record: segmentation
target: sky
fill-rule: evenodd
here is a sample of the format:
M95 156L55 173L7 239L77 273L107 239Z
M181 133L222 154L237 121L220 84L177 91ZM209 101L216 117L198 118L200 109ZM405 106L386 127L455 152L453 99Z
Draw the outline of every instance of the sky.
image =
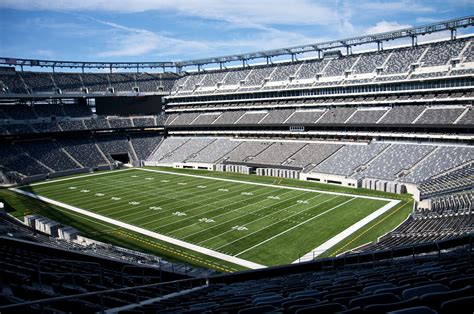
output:
M0 57L30 58L35 59L85 61L176 61L233 54L300 45L387 31L430 23L474 14L474 0L392 0L386 1L348 0L137 0L0 0ZM448 34L435 34L426 38L420 38L419 41L442 37ZM462 32L473 32L471 28Z

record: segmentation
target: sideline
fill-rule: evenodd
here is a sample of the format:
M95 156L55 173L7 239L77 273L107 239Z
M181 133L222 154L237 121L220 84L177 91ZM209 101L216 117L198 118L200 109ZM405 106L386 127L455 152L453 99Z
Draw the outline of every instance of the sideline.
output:
M358 198L376 200L380 200L389 202L393 201L393 199L378 197L370 196L366 196L336 192L327 191L319 190L304 188L293 187L281 185L277 185L261 183L245 181L230 179L219 178L197 175L187 174L169 171L158 170L141 168L134 168L134 169L142 171L154 172L159 173L182 176L193 177L204 179L223 181L244 184L269 187L281 189L285 189L301 191L308 192L314 192L324 194L343 196L354 198Z
M324 252L340 242L357 231L377 218L401 202L400 200L392 200L392 201L369 215L365 217L341 232L314 249L293 262L293 264L297 263L311 260L316 257L324 253Z

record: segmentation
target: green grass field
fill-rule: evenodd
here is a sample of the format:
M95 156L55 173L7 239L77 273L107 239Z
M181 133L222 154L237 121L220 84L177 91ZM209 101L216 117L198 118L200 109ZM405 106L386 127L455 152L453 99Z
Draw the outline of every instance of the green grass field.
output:
M352 195L334 195L327 192L305 191L281 188L277 185L265 186L239 182L215 180L221 178L242 180L243 176L228 176L217 173L203 177L181 176L190 173L202 176L202 172L185 170L173 173L151 172L138 169L109 172L91 176L75 177L22 187L22 189L45 197L176 239L234 257L267 266L279 265L292 262L389 202L385 200L369 199ZM114 244L120 244L124 234L143 245L164 242L100 222L113 238L117 234ZM242 268L190 250L165 243L164 245L185 252L190 252L199 258L227 265L232 270ZM283 180L245 176L251 182L275 184ZM407 216L402 214L390 223L395 224ZM93 223L93 219L73 213L79 218ZM179 259L190 260L181 254L169 254ZM125 240L123 246L134 247ZM67 215L68 210L60 209Z

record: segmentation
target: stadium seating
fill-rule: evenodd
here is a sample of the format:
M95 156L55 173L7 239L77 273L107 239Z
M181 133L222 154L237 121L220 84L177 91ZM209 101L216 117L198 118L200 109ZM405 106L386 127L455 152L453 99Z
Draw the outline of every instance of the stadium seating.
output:
M67 299L44 309L47 313L68 311L93 312L100 310L100 303L107 308L113 308L146 299L176 291L177 286L168 286L164 289L150 287L145 290L140 290L140 295L137 300L136 294L117 291L114 296L104 297L101 301L97 295L77 300L68 300L66 296L110 289L124 288L145 283L149 284L176 279L188 278L186 276L155 269L95 255L88 255L78 252L56 248L45 244L37 244L27 241L6 238L2 237L0 264L2 265L0 272L2 276L2 293L0 297L0 306L62 296ZM22 312L35 313L41 311L39 306L27 306L16 310ZM135 271L141 267L145 271L142 276Z
M334 59L308 60L303 62L274 64L253 67L249 69L200 73L185 76L178 79L171 74L123 73L100 74L81 73L42 73L28 72L0 74L0 86L4 86L4 91L16 93L54 93L60 90L64 93L73 92L79 93L86 89L91 93L124 92L133 92L136 88L141 92L150 92L171 91L177 95L206 94L220 92L224 93L237 89L244 91L263 89L285 88L288 83L288 87L321 86L340 84L340 77L347 75L358 75L372 73L377 81L399 80L405 78L399 74L411 73L412 78L421 78L443 76L456 73L456 71L449 72L447 67L452 59L458 58L463 62L472 62L472 44L468 50L464 48L471 43L468 39L462 38L452 41L444 41L420 45L414 47L390 49L385 51L350 55ZM372 79L364 79L351 78L346 84L358 82L368 82ZM441 71L426 71L441 66L447 66ZM330 81L315 81L317 74ZM424 72L413 71L413 65L419 66ZM286 82L268 86L267 82ZM230 86L235 86L233 90Z
M419 185L420 193L425 197L447 194L454 192L466 190L470 189L472 186L472 178L474 174L474 169L471 163L467 165L462 167L433 177L430 179L423 182Z
M87 138L68 139L70 138L66 139L59 140L61 147L84 167L93 168L98 166L105 165L109 164L109 162L103 155L95 144L93 139Z
M134 310L142 313L154 311L162 312L173 311L192 313L203 311L238 313L280 312L289 313L383 313L391 311L398 313L425 313L419 310L423 309L428 313L446 313L444 309L453 308L458 304L466 304L466 311L472 311L473 305L469 298L474 290L469 281L457 285L458 278L472 273L471 257L455 254L434 258L423 258L400 260L392 263L358 264L339 268L335 267L328 270L286 273L265 276L265 272L260 272L263 277L246 280L225 276L210 278L210 285L198 290L193 290L178 296L156 301L145 306L134 307Z
M149 134L143 133L145 134L141 134L131 135L130 137L134 150L137 156L138 160L146 160L153 151L160 143L162 139L161 137L154 134Z

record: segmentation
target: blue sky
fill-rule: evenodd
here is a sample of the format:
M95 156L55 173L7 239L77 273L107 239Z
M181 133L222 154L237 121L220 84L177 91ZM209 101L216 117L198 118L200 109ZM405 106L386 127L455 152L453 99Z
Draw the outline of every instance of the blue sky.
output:
M431 0L427 1L405 0L378 1L356 0L351 1L271 0L124 0L120 1L104 0L0 0L0 56L7 57L91 61L174 61L231 54L305 44L371 33L375 33L474 14L474 0Z

